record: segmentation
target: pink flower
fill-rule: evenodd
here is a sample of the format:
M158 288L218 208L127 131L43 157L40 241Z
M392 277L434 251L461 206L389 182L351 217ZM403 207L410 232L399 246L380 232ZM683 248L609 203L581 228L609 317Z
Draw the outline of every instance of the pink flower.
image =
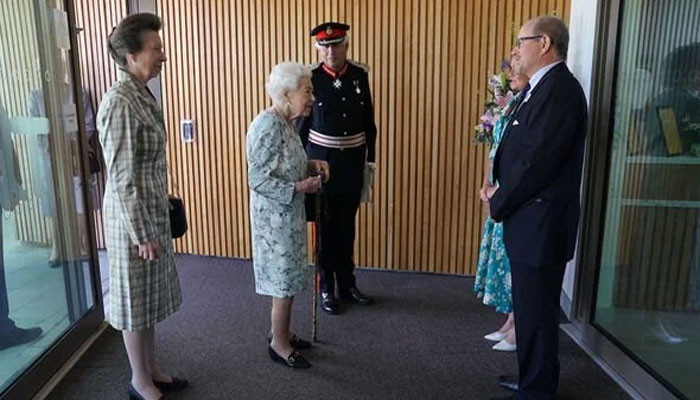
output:
M503 109L507 105L509 101L507 97L505 96L497 96L495 100L496 105L500 108Z
M486 112L486 113L482 115L480 119L482 123L486 124L493 125L495 118L495 116L489 111Z

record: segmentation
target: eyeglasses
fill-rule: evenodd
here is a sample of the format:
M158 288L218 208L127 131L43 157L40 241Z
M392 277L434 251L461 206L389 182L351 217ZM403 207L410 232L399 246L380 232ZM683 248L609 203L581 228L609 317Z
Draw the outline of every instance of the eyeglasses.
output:
M522 42L528 40L538 39L543 37L545 35L534 35L532 36L528 36L516 38L515 45L517 48L521 48Z

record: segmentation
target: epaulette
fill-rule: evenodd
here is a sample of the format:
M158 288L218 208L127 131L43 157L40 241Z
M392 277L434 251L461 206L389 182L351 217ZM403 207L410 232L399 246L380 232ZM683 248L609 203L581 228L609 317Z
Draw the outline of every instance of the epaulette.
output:
M348 59L347 61L351 64L362 69L367 73L369 74L370 72L370 68L368 65L352 60Z

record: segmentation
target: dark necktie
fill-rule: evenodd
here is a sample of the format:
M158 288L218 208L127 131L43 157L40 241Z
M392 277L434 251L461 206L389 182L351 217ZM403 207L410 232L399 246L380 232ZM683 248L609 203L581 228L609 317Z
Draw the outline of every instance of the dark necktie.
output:
M510 109L514 110L509 114L511 118L515 116L523 104L526 97L530 89L530 87L529 82L522 91L518 94L518 98L516 102L512 108Z

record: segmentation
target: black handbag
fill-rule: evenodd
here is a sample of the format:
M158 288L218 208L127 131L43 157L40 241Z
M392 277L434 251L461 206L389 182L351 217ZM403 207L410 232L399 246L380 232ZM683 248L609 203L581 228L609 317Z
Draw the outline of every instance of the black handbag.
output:
M187 223L187 219L185 210L184 203L181 198L169 196L170 209L169 213L170 215L171 233L173 239L181 238L187 231L188 227Z

